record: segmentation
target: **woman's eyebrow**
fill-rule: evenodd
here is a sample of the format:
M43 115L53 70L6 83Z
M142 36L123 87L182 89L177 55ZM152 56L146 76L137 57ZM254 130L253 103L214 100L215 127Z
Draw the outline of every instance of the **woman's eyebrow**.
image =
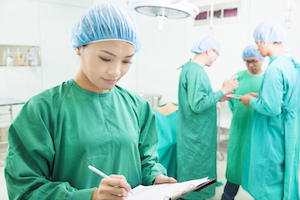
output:
M134 54L131 54L133 55L125 56L126 58L134 56Z
M108 51L104 50L99 50L101 51L108 54L116 57L116 55ZM134 56L134 54L130 55L124 57L126 58L129 58Z
M116 55L112 53L105 50L99 50L105 53L109 54L116 57Z

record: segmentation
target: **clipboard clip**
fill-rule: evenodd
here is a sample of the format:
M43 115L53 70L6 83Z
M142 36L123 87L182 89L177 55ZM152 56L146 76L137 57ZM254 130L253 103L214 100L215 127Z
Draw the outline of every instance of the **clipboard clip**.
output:
M189 187L182 191L177 191L173 192L173 194L169 197L170 196L165 196L163 200L174 200L179 198L193 191L197 188L194 184L190 184L192 185L189 185Z

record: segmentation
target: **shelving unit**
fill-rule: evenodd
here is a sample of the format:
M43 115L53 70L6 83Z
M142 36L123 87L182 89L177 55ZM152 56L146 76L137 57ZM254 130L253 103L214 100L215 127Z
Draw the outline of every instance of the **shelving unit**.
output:
M21 105L25 103L25 101L19 99L11 98L0 98L0 144L0 166L4 166L5 157L8 144L7 138L8 134L8 129L14 118L13 113L13 106L17 105Z
M217 105L217 159L221 161L224 159L223 153L227 152L228 141L229 135L229 128L223 127L222 128L220 121L221 123L221 107L219 102Z
M159 106L159 101L162 97L162 95L156 94L142 93L138 93L139 95L145 99L149 103L151 107L155 107Z
M14 45L0 45L0 67L25 67L30 66L28 67L35 66L41 66L41 53L40 46L34 46Z

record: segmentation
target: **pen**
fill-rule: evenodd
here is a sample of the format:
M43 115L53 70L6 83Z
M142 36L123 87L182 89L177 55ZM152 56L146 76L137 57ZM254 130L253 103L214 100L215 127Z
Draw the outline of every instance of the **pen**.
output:
M92 171L104 178L112 178L110 177L96 168L90 165L87 167ZM133 194L130 190L129 192L132 194Z
M87 167L92 171L96 173L102 177L105 178L112 178L110 177L99 170L94 167L90 165Z

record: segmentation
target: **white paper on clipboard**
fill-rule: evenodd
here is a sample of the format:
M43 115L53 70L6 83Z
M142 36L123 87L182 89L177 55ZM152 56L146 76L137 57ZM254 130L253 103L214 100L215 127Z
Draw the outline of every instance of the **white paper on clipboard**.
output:
M129 193L128 197L125 198L125 200L166 200L173 199L174 195L179 197L195 190L197 185L199 185L203 183L209 182L211 180L207 177L205 178L183 182L178 183L153 185L149 186L141 186L143 185L138 186L132 190L133 194Z

